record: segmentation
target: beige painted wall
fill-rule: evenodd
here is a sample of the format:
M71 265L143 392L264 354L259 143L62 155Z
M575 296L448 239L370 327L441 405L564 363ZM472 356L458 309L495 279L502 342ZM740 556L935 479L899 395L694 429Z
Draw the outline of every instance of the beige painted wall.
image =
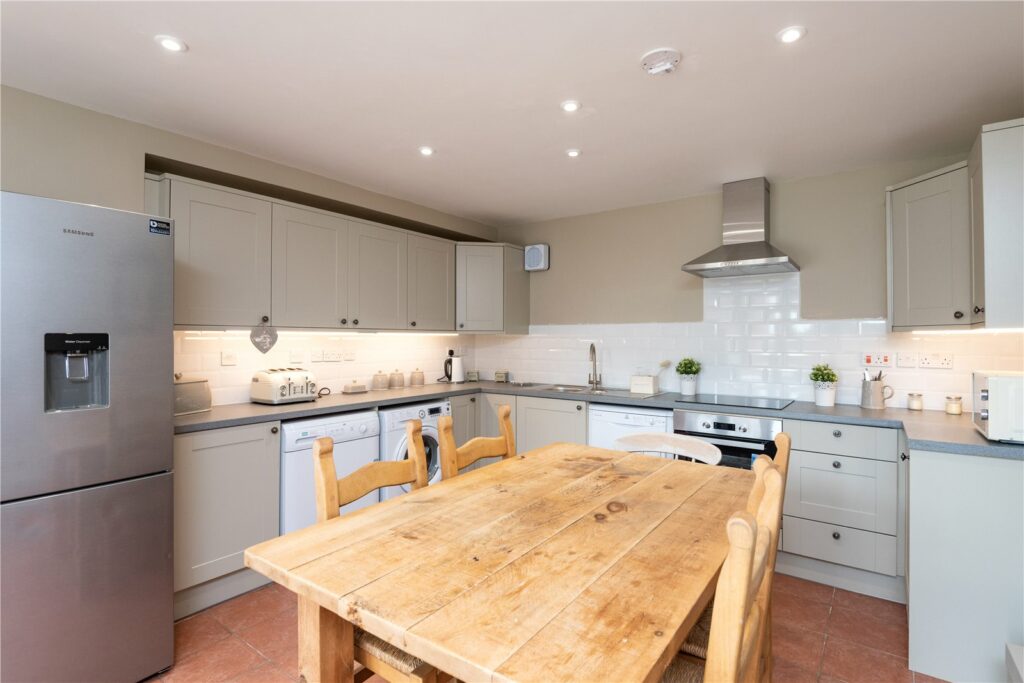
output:
M151 154L339 201L479 238L495 239L495 228L306 172L177 134L103 114L4 86L0 91L0 186L5 190L142 212L144 204L144 155Z
M502 229L500 239L520 244L543 242L551 244L551 270L531 274L531 324L547 324L700 321L702 317L702 279L680 272L681 265L720 244L721 194L713 194L589 215L572 217ZM966 149L963 155L912 161L824 176L772 183L772 242L801 265L801 314L803 318L881 318L886 316L886 262L885 187L966 158Z

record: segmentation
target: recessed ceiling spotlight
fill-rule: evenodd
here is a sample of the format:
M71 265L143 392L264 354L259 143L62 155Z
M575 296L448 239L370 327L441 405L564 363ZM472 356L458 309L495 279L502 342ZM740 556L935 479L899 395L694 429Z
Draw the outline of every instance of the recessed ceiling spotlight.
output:
M575 148L570 149L566 150L566 155L571 158L577 158L580 154L580 150Z
M427 157L432 156L435 152L434 148L427 146L420 146L418 152L423 156Z
M779 41L786 44L796 42L805 36L807 32L806 28L802 26L790 26L779 31L776 36Z
M562 102L560 106L565 112L569 113L573 113L579 110L581 106L580 102L576 100L567 100Z
M670 73L674 70L681 60L681 52L672 48L660 48L650 51L642 56L641 67L650 75L657 75Z
M183 41L173 36L161 34L154 36L154 40L166 50L172 52L185 52L189 49L187 44Z

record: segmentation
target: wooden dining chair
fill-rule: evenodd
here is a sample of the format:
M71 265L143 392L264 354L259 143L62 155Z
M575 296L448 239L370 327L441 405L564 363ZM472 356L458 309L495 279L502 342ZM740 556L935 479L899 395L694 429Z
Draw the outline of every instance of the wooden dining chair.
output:
M409 444L409 456L406 460L376 462L365 465L346 477L337 479L333 453L333 440L328 437L317 439L313 445L317 522L323 522L340 516L339 508L373 491L384 487L410 484L414 490L428 485L426 453L422 438L422 425L420 420L410 420L405 424ZM383 640L358 628L354 628L354 659L364 668L355 675L357 683L377 674L393 683L436 683L450 678L430 665Z
M662 677L662 683L732 682L749 683L760 681L771 673L765 667L763 648L772 572L770 558L777 543L777 530L773 521L781 514L782 494L781 472L769 462L764 462L763 467L764 490L755 515L746 510L734 513L726 527L730 548L719 576L711 621L706 660L683 653L678 653Z
M720 449L708 442L701 439L680 434L668 433L642 433L622 436L613 443L616 449L632 452L645 453L662 453L702 462L711 465L716 465L720 463L722 456Z
M458 475L459 471L484 458L494 457L511 458L516 455L515 436L511 421L511 407L507 405L499 405L497 410L501 437L478 437L471 439L460 447L456 446L453 430L453 422L451 416L440 416L438 423L440 456L442 473L442 479L446 480Z
M762 657L766 661L765 670L770 671L771 660L770 639L770 614L771 588L777 556L778 544L785 487L785 477L776 460L762 454L755 461L752 467L755 476L755 480L746 504L746 511L757 518L760 525L769 527L775 540L768 557L769 573L766 584L765 644L762 645ZM679 652L697 658L707 657L715 602L714 597L689 633ZM778 488L777 501L774 495L766 498L769 482L774 482L770 485ZM788 435L780 434L785 437L786 451L782 459L782 464L788 465Z

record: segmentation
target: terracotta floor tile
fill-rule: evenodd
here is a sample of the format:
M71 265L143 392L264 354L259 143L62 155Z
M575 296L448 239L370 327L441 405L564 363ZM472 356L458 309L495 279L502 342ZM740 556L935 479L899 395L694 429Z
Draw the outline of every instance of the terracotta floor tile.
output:
M263 665L266 660L236 636L223 639L176 664L161 680L171 683L217 683L227 680Z
M948 683L947 681L916 672L913 672L914 680L915 683Z
M261 621L274 616L287 609L294 608L296 604L293 595L283 593L272 584L212 607L208 612L222 624L232 631L237 632Z
M830 606L799 596L784 592L780 592L773 595L771 603L772 618L775 625L783 624L818 632L825 632L830 610Z
M833 605L868 613L878 618L893 621L897 620L904 624L908 623L907 618L906 606L902 604L837 588L833 601Z
M829 637L826 642L821 675L834 677L849 683L913 683L913 677L908 667L906 658L898 657L842 639Z
M835 589L831 586L802 579L782 574L776 573L773 584L773 591L797 595L806 599L831 605Z
M249 670L231 679L229 683L297 683L298 679L298 674L290 675L283 669L271 662L268 662L259 667Z
M207 612L203 612L177 622L174 627L175 661L179 661L221 640L230 636L230 631Z
M297 609L287 609L271 617L239 631L237 635L264 656L286 671L297 673L298 667L297 659L298 645Z
M890 618L878 618L869 613L833 605L828 626L829 635L876 649L904 658L908 657L908 631L906 623Z
M816 683L817 679L817 674L799 667L785 659L775 658L773 663L772 678L773 683Z
M772 651L773 657L776 661L783 660L798 668L817 673L820 667L821 659L825 641L825 634L796 627L784 623L772 622Z

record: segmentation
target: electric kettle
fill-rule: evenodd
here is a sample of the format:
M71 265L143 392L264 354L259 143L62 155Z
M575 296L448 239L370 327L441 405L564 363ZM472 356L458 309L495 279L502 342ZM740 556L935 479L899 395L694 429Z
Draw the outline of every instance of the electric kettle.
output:
M455 349L448 349L448 357L444 362L444 376L438 379L439 382L460 383L465 382L465 374L463 362L463 358L455 356Z

